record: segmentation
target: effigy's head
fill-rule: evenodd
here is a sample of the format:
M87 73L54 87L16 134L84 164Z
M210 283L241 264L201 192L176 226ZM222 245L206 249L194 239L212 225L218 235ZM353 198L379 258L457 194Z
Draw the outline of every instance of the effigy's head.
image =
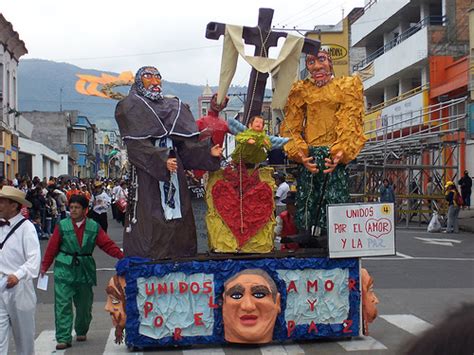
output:
M135 86L139 94L152 100L158 100L163 98L161 82L162 77L159 71L154 67L150 66L140 67L135 76Z
M306 67L311 77L319 88L327 84L334 76L333 66L332 59L328 52L324 50L320 50L317 55L308 54L306 57Z
M108 286L106 288L107 297L107 301L105 307L105 311L109 312L112 319L112 322L115 327L115 341L118 345L123 342L123 333L125 328L126 320L125 306L126 306L125 290L126 282L124 277L115 275L110 279Z
M281 312L280 297L275 282L268 273L261 269L246 269L236 274L225 282L224 287L222 310L224 329L224 336L226 341L234 343L267 343L272 341L275 323L279 313Z
M362 299L362 308L364 324L364 330L368 332L368 324L374 321L378 314L377 305L379 301L374 291L373 284L374 283L373 279L365 268L362 268L361 271Z
M265 124L264 119L262 116L257 115L252 117L251 117L248 123L248 128L249 128L257 132L262 132L264 128Z

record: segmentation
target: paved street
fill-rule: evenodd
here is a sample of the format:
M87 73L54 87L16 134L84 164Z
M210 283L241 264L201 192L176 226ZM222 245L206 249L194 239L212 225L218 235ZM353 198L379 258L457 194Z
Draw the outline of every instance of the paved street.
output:
M439 321L446 312L466 301L473 301L474 287L474 234L466 232L458 234L430 234L424 229L397 229L396 239L398 255L394 257L364 258L362 263L374 277L376 292L380 301L379 308L379 316L370 328L370 336L350 341L331 341L291 344L277 344L261 347L228 347L204 348L200 347L176 350L170 349L160 353L170 354L273 354L366 354L369 350L371 354L398 354L406 342L416 334ZM38 354L64 353L71 354L117 354L128 353L126 347L113 344L114 334L108 314L103 311L105 298L104 290L106 283L113 273L115 261L100 250L95 250L95 256L98 268L98 286L95 290L94 317L88 337L88 341L84 343L73 342L73 347L64 351L55 352L52 280L50 282L48 292L38 291L37 332L36 345ZM116 242L121 244L121 227L114 221L109 220L109 233ZM43 251L47 242L41 242Z

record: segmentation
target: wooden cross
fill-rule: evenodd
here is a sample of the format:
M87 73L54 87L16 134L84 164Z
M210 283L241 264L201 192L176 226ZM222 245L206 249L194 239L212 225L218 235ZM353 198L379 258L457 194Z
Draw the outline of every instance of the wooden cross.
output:
M287 36L287 32L281 32L271 31L271 26L274 10L269 8L259 8L258 26L254 27L243 26L243 37L245 44L255 45L255 56L267 57L269 48L277 46L278 39ZM247 97L245 104L243 123L246 124L248 119L256 115L260 115L263 102L266 84L269 74L257 72L257 69L252 68L248 86ZM206 38L217 40L220 36L225 34L225 23L210 22L207 26L206 31ZM317 54L320 47L320 41L305 38L302 52L309 54Z

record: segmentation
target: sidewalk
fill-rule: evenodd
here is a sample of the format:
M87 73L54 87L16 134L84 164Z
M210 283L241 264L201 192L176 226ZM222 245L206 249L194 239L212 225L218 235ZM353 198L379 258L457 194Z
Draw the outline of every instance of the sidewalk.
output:
M467 208L463 210L461 208L459 215L459 226L460 230L469 232L474 233L474 207L471 206L471 208L469 211Z

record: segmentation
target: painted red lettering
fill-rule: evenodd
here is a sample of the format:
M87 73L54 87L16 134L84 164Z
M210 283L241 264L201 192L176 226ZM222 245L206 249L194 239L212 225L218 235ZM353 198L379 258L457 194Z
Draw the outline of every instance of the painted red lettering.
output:
M334 223L334 232L337 233L345 233L346 231L346 229L347 225L345 224L340 224L336 223L335 225Z
M155 317L154 323L155 327L160 327L162 326L164 322L162 316L159 316Z
M356 285L356 281L354 279L350 278L349 277L349 281L348 286L350 291L357 291Z
M167 285L166 283L160 284L162 283L158 283L157 286L157 293L159 294L163 294L161 293L166 294L167 292Z
M316 280L313 282L312 283L309 279L307 282L307 292L309 293L312 286L314 288L314 292L317 292L318 290L318 281Z
M186 292L188 288L188 284L185 282L179 282L179 292L182 293Z
M195 282L192 282L190 286L191 293L195 294L199 293L200 289L200 287L199 283Z
M288 292L293 291L297 293L298 292L297 289L295 282L295 281L291 280L287 288L287 293L290 293Z
M308 329L308 334L310 334L313 330L314 334L315 334L319 333L318 332L316 325L314 322L315 321L311 321L310 325Z
M290 337L292 333L296 326L294 321L293 320L289 320L287 323L287 337Z
M351 320L346 320L342 323L344 324L343 333L352 333L352 330L350 329L353 323L353 321Z
M211 293L213 288L212 287L212 281L205 281L203 284L203 293L206 294Z
M220 307L216 304L214 304L213 300L213 296L209 296L209 300L208 304L209 308L213 308L214 309Z
M181 328L175 328L174 332L173 337L175 341L178 341L182 339L181 332L182 331Z
M326 291L332 291L334 287L334 284L332 280L326 280L324 286Z
M343 243L342 248L344 249L346 245L347 241L347 239L341 239L342 245Z
M170 282L170 293L173 294L174 294L174 282Z
M312 302L309 298L307 301L310 305L310 311L314 311L314 307L317 301L317 299L312 300Z
M154 291L154 285L155 284L151 283L151 290L149 289L149 285L147 282L145 285L145 291L147 296L149 296L153 295Z
M144 305L144 316L146 319L148 315L153 309L153 304L150 302L145 302Z
M204 326L204 324L202 320L202 317L203 313L195 313L194 316L194 324L197 326Z

